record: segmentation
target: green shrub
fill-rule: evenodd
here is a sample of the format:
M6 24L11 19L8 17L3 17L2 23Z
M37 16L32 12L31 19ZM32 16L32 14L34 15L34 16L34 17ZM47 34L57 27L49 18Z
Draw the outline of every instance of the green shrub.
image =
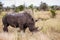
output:
M16 7L15 12L18 12L21 11L17 8Z
M21 6L16 7L15 12L23 11L25 7L24 5L19 5Z
M51 16L53 19L56 15L55 10L50 10L51 14Z
M31 10L32 8L32 12L34 8L32 3L29 7Z
M21 11L25 10L24 9L24 5L21 5L17 8Z

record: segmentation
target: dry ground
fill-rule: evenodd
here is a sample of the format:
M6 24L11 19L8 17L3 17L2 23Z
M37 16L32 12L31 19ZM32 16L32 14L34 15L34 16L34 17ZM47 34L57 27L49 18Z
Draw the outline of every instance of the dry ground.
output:
M51 15L50 11L39 11L41 12L38 11L34 12L34 18L35 20L38 19L40 20L37 22L36 22L35 26L38 27L39 27L40 31L32 34L31 31L30 33L27 27L26 33L16 31L18 30L18 29L10 27L9 28L8 27L9 31L8 33L3 32L3 28L2 19L3 15L5 15L5 12L2 12L1 16L0 14L0 40L60 40L60 11L56 11L57 15L56 14L56 18L51 18L50 15ZM42 19L39 19L40 17Z

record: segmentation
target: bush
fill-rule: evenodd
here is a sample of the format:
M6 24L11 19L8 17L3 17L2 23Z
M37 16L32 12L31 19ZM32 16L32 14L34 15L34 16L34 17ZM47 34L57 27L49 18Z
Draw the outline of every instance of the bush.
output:
M24 5L20 5L18 8L20 9L20 11L24 10Z
M55 10L50 10L51 14L51 16L53 19L56 15Z
M19 5L21 6L16 7L15 12L23 11L25 7L24 5Z
M20 11L16 6L15 12L19 12Z
M32 3L28 8L29 8L33 11L34 8Z

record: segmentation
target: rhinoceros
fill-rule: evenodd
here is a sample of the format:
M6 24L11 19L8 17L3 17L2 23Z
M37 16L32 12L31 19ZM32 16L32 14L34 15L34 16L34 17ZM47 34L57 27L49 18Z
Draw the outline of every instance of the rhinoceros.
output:
M21 28L19 29L23 31L24 33L27 27L28 28L29 28L30 33L31 32L38 31L37 27L35 27L35 23L34 19L29 13L25 12L21 13L15 13L7 14L3 16L2 20L4 27L3 26L3 31L8 32L8 27L9 25L16 28Z

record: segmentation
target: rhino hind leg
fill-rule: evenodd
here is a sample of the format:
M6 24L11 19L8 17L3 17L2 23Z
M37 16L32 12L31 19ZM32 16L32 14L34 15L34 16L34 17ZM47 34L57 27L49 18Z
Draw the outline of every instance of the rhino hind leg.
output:
M8 28L9 24L5 24L7 25L4 25L3 30L4 32L8 32Z

